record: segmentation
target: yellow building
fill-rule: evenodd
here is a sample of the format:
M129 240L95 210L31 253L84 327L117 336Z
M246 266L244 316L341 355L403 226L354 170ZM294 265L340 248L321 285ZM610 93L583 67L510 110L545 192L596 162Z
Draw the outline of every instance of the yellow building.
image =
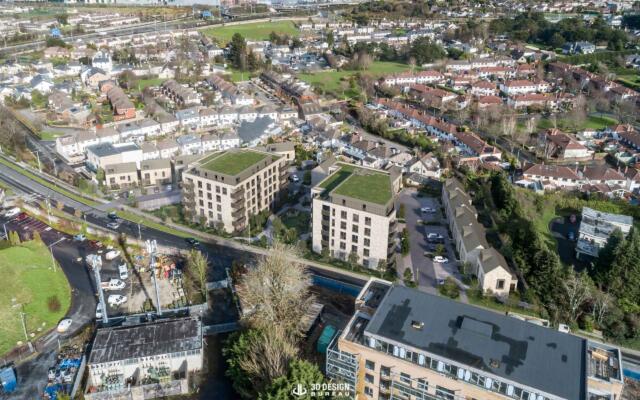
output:
M355 302L355 313L344 329L334 338L327 351L326 374L335 381L350 384L352 397L361 400L369 399L478 400L614 400L619 398L623 387L621 358L619 349L592 343L582 338L530 323L505 315L413 289L372 278L361 291Z

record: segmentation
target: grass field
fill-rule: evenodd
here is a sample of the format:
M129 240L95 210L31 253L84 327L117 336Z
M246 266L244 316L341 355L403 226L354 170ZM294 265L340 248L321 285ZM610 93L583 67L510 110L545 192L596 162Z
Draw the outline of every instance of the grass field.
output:
M152 86L159 86L167 79L159 78L151 78L149 79L142 79L138 81L137 87L139 91L143 91L146 88Z
M0 355L15 347L18 341L25 341L20 318L20 307L14 307L13 304L23 304L26 317L26 327L29 334L33 333L37 336L56 326L59 321L66 313L70 305L70 288L63 271L58 267L54 273L52 266L52 261L49 251L42 243L33 241L0 250L0 271L3 281L3 288L0 292L0 317L2 321L0 325ZM51 297L57 297L60 308L56 311L50 311L48 304Z
M58 137L65 134L62 132L46 131L42 131L39 136L41 140L49 141L53 141L54 140Z
M268 40L271 32L275 32L279 34L287 34L291 36L297 36L299 32L292 21L276 21L274 22L266 22L243 24L239 25L215 27L202 30L204 34L217 40L219 45L224 46L229 42L235 33L240 33L246 40Z
M577 126L577 130L586 130L584 129L600 130L618 123L618 121L610 117L602 116L590 115L579 125ZM556 122L558 128L565 131L574 131L574 124L569 119L569 117L559 117ZM548 129L553 127L553 121L547 118L539 120L537 127L539 129ZM524 129L524 124L519 124L519 128Z
M348 97L353 97L359 93L358 89L343 88L340 82L349 78L359 72L362 74L367 74L377 78L382 76L406 71L410 69L408 65L400 63L378 61L371 64L371 65L366 71L326 71L309 74L300 74L299 78L312 85L321 87L323 90L341 95L344 89L344 95Z

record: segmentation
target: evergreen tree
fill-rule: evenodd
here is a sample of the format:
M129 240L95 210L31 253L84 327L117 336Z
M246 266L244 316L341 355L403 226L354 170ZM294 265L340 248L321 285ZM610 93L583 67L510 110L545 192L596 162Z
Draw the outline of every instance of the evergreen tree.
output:
M286 376L279 377L270 384L260 396L260 400L288 400L292 398L292 391L300 385L302 389L307 389L307 393L294 398L303 400L320 399L325 399L324 393L312 393L312 385L319 384L321 385L325 380L324 376L316 365L304 360L295 360L290 363L289 370Z

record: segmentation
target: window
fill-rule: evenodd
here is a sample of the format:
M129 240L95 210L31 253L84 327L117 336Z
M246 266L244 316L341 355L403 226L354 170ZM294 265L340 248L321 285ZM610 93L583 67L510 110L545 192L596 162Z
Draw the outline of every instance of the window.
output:
M365 228L364 231L365 236L369 236L371 235L371 231L370 228Z
M421 378L417 380L417 388L421 390L426 391L428 390L428 384L426 380Z
M375 362L369 360L365 360L365 367L366 369L374 371L375 369Z
M500 290L504 289L505 285L505 280L503 279L498 279L496 283L496 289Z
M406 384L411 384L411 377L410 375L405 373L401 373L400 376L400 381Z
M370 397L373 396L373 389L371 387L365 386L364 391L365 395L370 396Z
M340 239L345 240L346 240L346 233L344 232L340 232Z
M363 251L363 255L364 257L368 257L370 254L370 253L369 249L364 249Z
M358 225L352 225L352 232L354 233L358 233L359 228Z
M352 245L351 251L354 253L357 253L358 248L357 245Z
M391 373L390 368L391 367L381 366L380 371L380 375L384 377L389 377Z
M365 225L367 226L371 226L371 218L369 217L365 217Z
M357 214L353 214L353 219L352 219L354 223L358 223L359 221L359 216Z
M352 242L357 243L358 241L358 236L356 235L352 235Z
M346 222L342 221L340 227L341 225L341 229L347 229L347 227Z
M366 373L365 376L365 382L372 384L374 383L374 376L370 374Z
M370 246L370 239L366 238L364 240L364 245L366 246Z
M455 393L454 391L440 386L436 386L436 397L443 399L450 400L454 400Z
M346 219L347 217L347 212L345 211L341 211L341 218Z

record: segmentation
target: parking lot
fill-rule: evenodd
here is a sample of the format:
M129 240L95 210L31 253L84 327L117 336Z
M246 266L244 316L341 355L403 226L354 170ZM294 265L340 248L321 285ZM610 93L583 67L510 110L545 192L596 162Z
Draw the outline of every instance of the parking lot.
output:
M439 199L428 196L420 197L415 189L407 188L402 191L399 198L399 202L405 205L405 215L406 227L409 233L410 243L410 258L415 280L420 288L426 291L435 293L436 287L448 277L453 276L459 279L458 264L455 257L454 246L449 235L446 218L442 213ZM445 247L442 256L447 261L437 262L438 243Z

